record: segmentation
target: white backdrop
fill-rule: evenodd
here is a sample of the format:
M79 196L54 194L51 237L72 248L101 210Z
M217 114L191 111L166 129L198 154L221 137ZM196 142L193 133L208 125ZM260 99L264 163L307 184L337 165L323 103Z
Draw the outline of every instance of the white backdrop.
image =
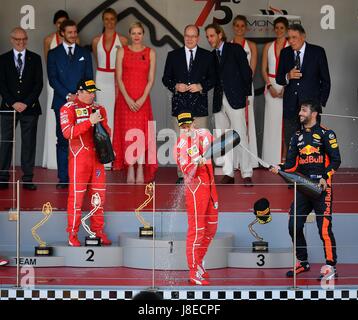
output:
M276 0L272 1L262 0L222 0L220 6L215 7L215 0L200 1L196 0L83 0L14 0L10 1L1 0L0 21L0 54L10 49L9 32L14 26L19 25L28 29L29 41L29 49L43 55L43 38L55 29L52 23L53 13L60 9L65 9L75 21L80 22L80 37L82 45L89 45L93 37L101 31L101 13L105 7L110 6L121 14L117 30L127 36L129 24L137 19L143 21L146 29L145 40L148 45L156 49L158 56L155 84L151 94L154 116L157 121L158 130L171 126L170 115L170 102L168 93L161 83L161 79L167 52L176 46L181 46L180 36L185 25L199 21L203 24L200 43L202 47L209 49L204 33L203 27L212 22L213 18L227 20L222 23L230 39L232 35L230 15L243 14L249 17L251 33L248 35L258 42L259 52L262 47L262 42L269 40L270 34L267 30L267 22L274 18L268 15L274 11L278 14L286 13L290 16L295 16L305 27L308 41L323 46L327 53L332 81L332 89L325 112L330 113L348 115L358 115L357 105L358 85L357 69L358 49L358 38L356 30L358 30L358 2L354 0ZM327 117L323 122L336 131L340 144L344 167L358 167L358 128L357 121ZM39 122L39 126L36 163L40 165L42 160L46 106L46 87L45 85L41 97L43 114ZM261 154L261 146L264 109L263 94L255 97L255 107L259 152ZM254 83L258 94L263 83L260 73L259 63ZM45 71L44 79L46 82L47 76ZM270 6L273 11L269 12ZM98 13L92 12L97 9Z

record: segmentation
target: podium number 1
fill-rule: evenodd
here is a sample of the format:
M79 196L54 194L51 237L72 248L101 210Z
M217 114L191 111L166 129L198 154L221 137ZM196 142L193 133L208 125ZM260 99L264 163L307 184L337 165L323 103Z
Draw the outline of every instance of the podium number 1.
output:
M261 254L260 254L256 257L260 260L257 262L257 265L261 267L265 265L265 255Z
M94 257L94 251L90 249L86 251L86 254L90 255L89 256L86 260L86 261L93 262L94 262L93 255Z

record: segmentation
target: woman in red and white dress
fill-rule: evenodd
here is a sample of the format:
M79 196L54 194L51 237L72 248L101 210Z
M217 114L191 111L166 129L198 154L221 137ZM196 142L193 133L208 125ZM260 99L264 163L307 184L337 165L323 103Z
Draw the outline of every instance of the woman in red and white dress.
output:
M254 77L255 72L257 64L257 48L255 43L244 38L247 31L247 26L248 22L246 17L242 15L237 15L233 20L233 25L234 37L231 43L236 43L241 45L246 52L248 61L250 66L252 70L252 77ZM248 102L246 108L246 120L248 133L249 147L250 151L257 156L257 147L256 128L255 124L254 103L254 87L252 83L252 95L248 97ZM252 168L258 168L258 161L251 157ZM235 165L238 166L238 161Z
M276 35L276 40L265 45L263 50L262 65L262 76L266 83L265 98L265 112L264 125L263 146L262 157L264 161L270 164L275 164L280 163L284 160L283 157L286 153L284 149L283 136L283 97L284 87L277 84L275 78L278 67L280 54L281 50L289 45L286 37L288 26L288 20L284 17L279 17L274 20L274 31Z
M117 14L115 10L111 8L107 8L102 14L102 18L104 30L102 34L95 37L92 42L92 49L97 63L97 67L95 80L98 87L101 91L96 91L96 100L98 104L103 106L106 108L108 124L113 133L114 119L114 111L116 95L115 65L117 49L127 44L128 41L126 37L120 35L116 32Z
M51 111L53 96L53 89L47 80L47 106L46 113L45 134L42 167L50 169L57 169L56 150L56 125L55 114ZM47 36L44 40L44 55L46 62L48 52L62 43L62 38L60 32L60 27L61 23L69 18L68 13L63 10L58 10L54 15L53 22L56 27L56 31Z

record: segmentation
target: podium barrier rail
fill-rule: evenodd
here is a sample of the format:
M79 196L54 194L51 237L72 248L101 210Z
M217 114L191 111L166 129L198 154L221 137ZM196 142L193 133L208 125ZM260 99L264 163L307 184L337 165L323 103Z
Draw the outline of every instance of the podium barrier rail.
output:
M55 254L60 251L63 257L71 249L76 251L79 258L93 259L93 265L103 270L90 278L81 280L81 285L90 280L89 285L104 283L109 286L120 283L136 287L144 286L153 290L163 286L187 286L188 273L185 260L186 214L183 195L178 199L173 199L173 209L160 207L163 202L158 202L159 193L170 185L154 184L152 202L141 213L146 221L150 221L155 231L155 237L141 239L138 235L140 224L135 215L135 210L146 198L144 191L145 186L135 186L107 182L107 193L110 194L117 186L128 200L126 211L113 211L105 212L106 230L114 244L110 247L91 248L70 248L67 244L67 234L65 230L68 215L64 208L53 207L54 213L47 223L38 230L38 234L50 245L55 247ZM309 274L299 275L287 280L285 276L286 271L294 266L297 261L295 253L297 249L296 240L292 243L287 230L287 210L277 211L275 207L271 207L272 220L270 224L256 226L257 230L269 243L269 253L276 254L274 261L265 253L258 252L255 257L256 270L274 269L271 277L268 272L264 277L260 277L260 272L250 272L255 269L248 264L237 267L233 266L240 257L248 257L252 252L251 242L255 240L247 229L248 222L254 219L252 208L253 203L249 203L247 212L219 212L219 229L213 245L214 251L209 249L207 260L209 273L213 273L212 280L214 284L226 286L240 286L240 282L247 286L256 286L268 281L275 286L283 286L293 290L312 285L315 275ZM14 285L18 288L22 287L22 268L31 267L24 260L33 258L34 254L26 256L36 245L29 229L42 219L41 205L51 198L61 201L67 198L67 192L57 191L54 184L36 182L40 190L46 190L39 199L30 197L34 210L30 210L20 181L15 182L16 208L9 207L12 214L16 213L18 218L1 225L2 236L7 236L16 223L16 240L10 237L12 243L6 242L0 246L0 255L15 246L16 270ZM358 265L355 255L357 246L353 232L354 226L358 221L353 213L335 213L335 204L333 200L333 230L337 237L338 257L347 260L344 264ZM68 267L81 267L81 262L72 261L72 265L68 265L65 258L61 261L50 262L50 268L56 269L53 274L41 265L39 257L33 280L36 285L50 285L49 278L56 279L59 284L62 280L67 286L72 280L75 286L79 282L76 276L65 272L61 275L57 272ZM322 243L310 240L319 236L314 224L306 222L307 249L316 256L320 256L320 265L324 264ZM272 190L276 188L287 188L287 184L258 184L250 189L241 189L238 195L238 203L241 197L254 192L255 187L265 186ZM97 252L114 249L109 254L114 259L104 266L96 258ZM358 272L350 271L349 275L343 275L340 279L344 286L348 286L347 281L352 280L351 286L357 285ZM133 267L133 257L127 256L131 252L137 252L137 257L143 258L142 266ZM336 183L333 187L338 194L341 187L354 187L354 183ZM337 200L337 204L349 203L354 210L355 199ZM227 255L226 265L222 265L215 259ZM233 228L241 222L244 226L237 233ZM117 268L119 273L106 271L106 267ZM112 207L117 194L104 207ZM260 266L262 262L270 263L271 269ZM278 246L278 233L282 233L282 243ZM86 233L81 229L80 234L82 243ZM89 211L88 202L84 207L83 214ZM291 265L287 265L287 255L291 255ZM3 279L13 279L13 274L5 275ZM9 212L2 211L3 221L5 216L10 216ZM278 259L283 267L274 266ZM295 201L294 192L288 202ZM87 265L82 265L85 269L91 265L89 260ZM295 210L295 217L299 217L300 213ZM284 253L286 258L283 260L279 258ZM81 257L80 249L86 253ZM169 192L163 197L170 198ZM116 250L122 253L112 254ZM348 260L351 251L352 260ZM341 263L338 259L338 271ZM180 269L171 269L175 265ZM180 192L174 192L175 197ZM222 271L228 268L230 272ZM254 199L259 198L255 193ZM171 188L180 188L172 185ZM246 234L242 235L245 228Z

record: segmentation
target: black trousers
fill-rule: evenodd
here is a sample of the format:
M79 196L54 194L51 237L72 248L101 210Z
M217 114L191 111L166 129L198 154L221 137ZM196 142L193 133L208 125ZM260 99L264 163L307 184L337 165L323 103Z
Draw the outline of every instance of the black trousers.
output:
M332 228L332 187L329 185L319 198L315 200L308 197L298 192L296 199L297 204L296 215L296 241L297 245L296 254L298 260L303 261L307 261L308 257L307 250L307 246L304 234L304 226L308 214L314 209L316 216L317 225L320 237L323 243L326 262L326 264L334 266L337 262L336 247L336 243ZM294 236L294 203L292 203L289 215L289 232L293 242Z
M21 167L23 172L22 181L27 182L31 182L33 178L33 170L35 162L36 148L36 139L37 131L38 115L23 115L20 113L16 113L16 122L15 127L20 121L21 133ZM10 169L12 159L13 141L14 137L13 136L14 125L13 120L13 114L2 114L0 124L1 128L0 149L0 181L4 182L9 181L10 175L9 169Z
M55 108L54 113L55 111L56 123L56 135L57 139L56 150L57 162L58 174L58 178L60 183L68 183L69 181L68 168L68 162L69 144L68 140L63 136L60 121L60 110Z

